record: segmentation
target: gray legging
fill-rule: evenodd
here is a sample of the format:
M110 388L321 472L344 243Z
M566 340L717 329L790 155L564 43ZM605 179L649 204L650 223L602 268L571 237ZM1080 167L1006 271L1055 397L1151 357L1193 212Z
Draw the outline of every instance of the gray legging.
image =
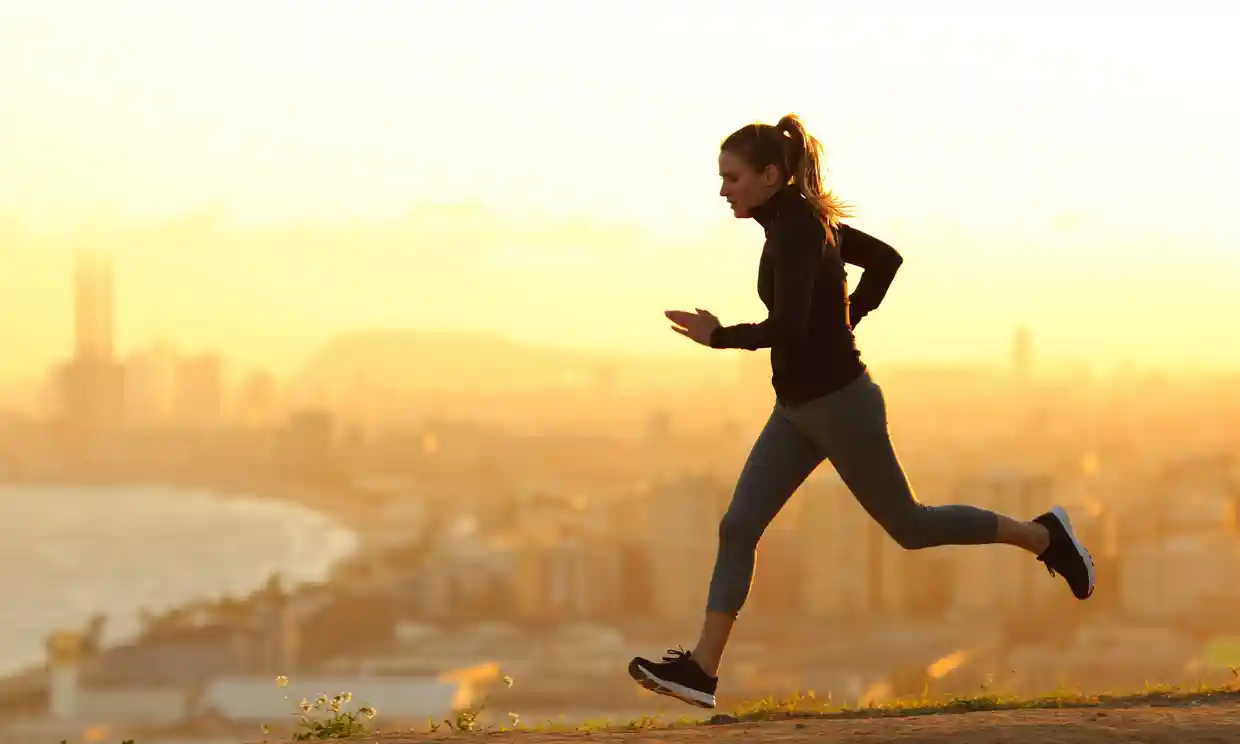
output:
M728 510L720 522L718 553L708 596L707 611L737 615L746 601L752 583L757 545L764 531L791 496L825 458L830 461L863 508L903 548L913 550L943 545L968 545L993 543L999 522L996 513L967 505L925 506L917 500L899 462L889 436L885 401L880 387L867 372L839 390L794 408L777 403L743 467Z

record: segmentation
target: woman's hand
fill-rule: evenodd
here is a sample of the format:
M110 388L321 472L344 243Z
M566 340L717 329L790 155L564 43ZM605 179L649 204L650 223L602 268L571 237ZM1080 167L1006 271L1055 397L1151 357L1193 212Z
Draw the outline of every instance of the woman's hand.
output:
M698 308L692 313L686 311L674 310L665 311L665 316L674 324L671 329L698 343L709 347L712 332L721 325L718 319L708 311Z

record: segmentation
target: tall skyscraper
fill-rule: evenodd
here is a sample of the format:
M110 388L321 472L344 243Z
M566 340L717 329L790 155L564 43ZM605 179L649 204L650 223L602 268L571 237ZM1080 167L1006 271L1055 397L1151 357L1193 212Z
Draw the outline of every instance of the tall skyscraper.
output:
M75 256L74 285L75 358L81 361L112 362L114 353L114 286L113 269L110 259L101 253L83 250Z
M63 443L78 456L83 456L119 425L124 392L122 368L115 360L113 275L111 263L105 256L91 251L79 251L74 259L74 350L71 358L56 369L56 384L59 393L57 414L62 424Z

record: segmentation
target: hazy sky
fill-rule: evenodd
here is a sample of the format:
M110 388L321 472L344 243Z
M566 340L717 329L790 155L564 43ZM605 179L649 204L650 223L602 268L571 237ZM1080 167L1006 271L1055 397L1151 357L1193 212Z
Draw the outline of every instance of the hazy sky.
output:
M666 306L708 306L728 322L761 319L754 289L759 232L752 223L733 223L718 197L714 159L720 139L742 123L798 111L827 146L831 184L858 208L855 224L897 244L907 261L887 304L861 327L862 348L871 358L1002 354L1013 324L1027 321L1045 353L1170 365L1182 360L1240 364L1232 319L1240 312L1240 229L1227 219L1240 169L1237 14L1224 3L1039 2L1023 15L963 2L641 2L221 0L0 2L0 287L9 316L0 325L0 378L31 375L68 347L68 250L92 239L117 253L123 347L166 335L188 347L221 346L247 362L289 366L334 329L365 326L494 327L526 339L601 347L688 350L659 316ZM464 213L435 205L476 204Z

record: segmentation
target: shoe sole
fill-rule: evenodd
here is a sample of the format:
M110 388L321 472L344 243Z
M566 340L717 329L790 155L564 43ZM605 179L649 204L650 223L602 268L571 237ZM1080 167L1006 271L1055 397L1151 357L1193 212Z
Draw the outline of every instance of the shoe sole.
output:
M630 676L644 688L655 693L675 698L693 706L706 709L713 709L715 705L715 695L701 692L673 682L662 680L634 660L630 664L628 669Z
M1082 544L1075 535L1071 522L1064 508L1060 506L1054 506L1049 512L1060 521L1075 550L1087 568L1088 590L1084 597L1078 597L1078 599L1085 599L1091 597L1094 590L1095 571L1092 558Z

